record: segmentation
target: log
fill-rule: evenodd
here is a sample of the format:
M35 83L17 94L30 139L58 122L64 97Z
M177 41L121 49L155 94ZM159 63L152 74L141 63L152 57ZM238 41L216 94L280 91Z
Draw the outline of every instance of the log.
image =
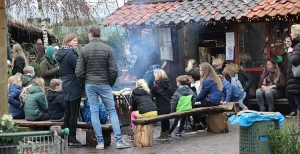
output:
M225 113L218 113L214 114L209 114L208 116L208 120L207 124L208 124L207 132L222 133L227 133L229 132L228 125L228 121L224 114Z
M153 143L153 125L151 124L149 125L135 125L134 138L134 146L137 147L152 147Z
M155 117L149 118L143 118L134 120L133 123L136 125L146 125L164 120L172 119L175 118L179 118L187 116L190 116L199 113L211 114L214 113L220 113L228 111L233 111L234 109L235 102L232 102L225 105L223 105L215 106L211 107L195 108L189 111L181 112L177 112L169 114L161 115Z
M8 80L7 71L7 32L6 27L7 29L6 17L6 13L5 0L0 0L0 73L0 79L1 77L0 84L0 116L1 118L3 114L7 114L9 112L8 107L8 92L7 83L8 85L7 78Z

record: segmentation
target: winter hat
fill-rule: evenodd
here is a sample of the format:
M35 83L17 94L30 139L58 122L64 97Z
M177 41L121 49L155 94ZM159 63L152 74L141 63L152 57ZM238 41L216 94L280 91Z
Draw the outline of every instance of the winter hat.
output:
M57 62L53 59L53 55L54 51L58 50L54 47L52 46L47 46L46 51L46 55L45 55L48 60L50 60L52 64L55 64Z

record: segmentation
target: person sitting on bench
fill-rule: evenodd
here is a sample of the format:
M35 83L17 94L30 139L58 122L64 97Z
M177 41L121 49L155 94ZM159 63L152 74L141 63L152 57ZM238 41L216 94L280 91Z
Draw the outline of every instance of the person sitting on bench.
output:
M9 77L8 81L9 83L8 100L9 106L9 110L13 117L13 119L24 119L25 117L24 111L23 109L23 105L19 99L19 97L21 93L22 89L21 91L22 83L20 77L18 75L14 75L14 76Z
M64 99L64 97L62 93L61 82L61 80L57 79L52 79L50 82L50 88L47 92L46 96L48 101L48 108L50 117L49 117L51 121L56 122L62 122L64 118L64 115L66 103Z
M178 88L175 92L173 96L173 100L172 111L175 112L180 112L192 110L192 106L194 97L195 97L195 93L188 87L189 79L187 75L183 75L176 78L176 80ZM176 118L173 123L170 130L169 135L173 132L177 125L180 119L180 125L178 131L174 134L177 136L181 136L181 132L183 131L186 118L187 117L182 117L184 118Z
M137 118L148 118L157 116L157 108L152 99L152 95L150 94L150 90L148 86L146 81L143 79L141 79L136 82L136 87L132 92L132 104L131 111L132 109L131 118L131 123L133 133L134 131L134 125L132 121L136 119ZM132 141L134 139L132 135L131 138Z
M200 93L197 95L196 100L194 105L196 108L199 107L205 107L216 106L220 104L222 95L223 87L222 81L221 80L217 75L214 69L209 63L205 62L201 64L200 65L200 73L201 77L200 82Z
M24 105L25 119L29 121L42 121L49 120L48 109L48 105L47 100L45 95L44 84L44 80L41 78L36 78L33 82L33 84L25 89L23 91L21 95L22 97L23 93L28 93L25 98Z

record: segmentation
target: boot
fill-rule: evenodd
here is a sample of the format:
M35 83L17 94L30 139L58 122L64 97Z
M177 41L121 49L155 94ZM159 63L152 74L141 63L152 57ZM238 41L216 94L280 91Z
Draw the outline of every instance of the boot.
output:
M157 138L156 139L156 140L161 141L167 141L169 136L169 132L161 132L161 135Z
M80 147L81 145L81 143L75 138L77 137L71 136L69 138L69 146L72 147Z

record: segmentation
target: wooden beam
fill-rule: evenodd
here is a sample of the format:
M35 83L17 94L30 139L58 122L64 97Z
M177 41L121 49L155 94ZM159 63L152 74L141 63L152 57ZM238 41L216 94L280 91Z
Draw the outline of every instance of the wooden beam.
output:
M132 122L136 125L146 125L164 120L170 119L183 117L185 116L189 116L193 115L197 113L220 113L228 111L233 111L234 109L234 105L237 104L233 102L225 105L221 105L217 106L209 107L195 108L189 111L181 112L177 112L169 114L157 116L156 117L148 118L137 119Z
M5 0L0 0L0 73L0 97L0 117L2 117L2 115L8 113L8 95L7 78L8 80L7 73L7 41L6 34L7 36L6 23L6 15Z

